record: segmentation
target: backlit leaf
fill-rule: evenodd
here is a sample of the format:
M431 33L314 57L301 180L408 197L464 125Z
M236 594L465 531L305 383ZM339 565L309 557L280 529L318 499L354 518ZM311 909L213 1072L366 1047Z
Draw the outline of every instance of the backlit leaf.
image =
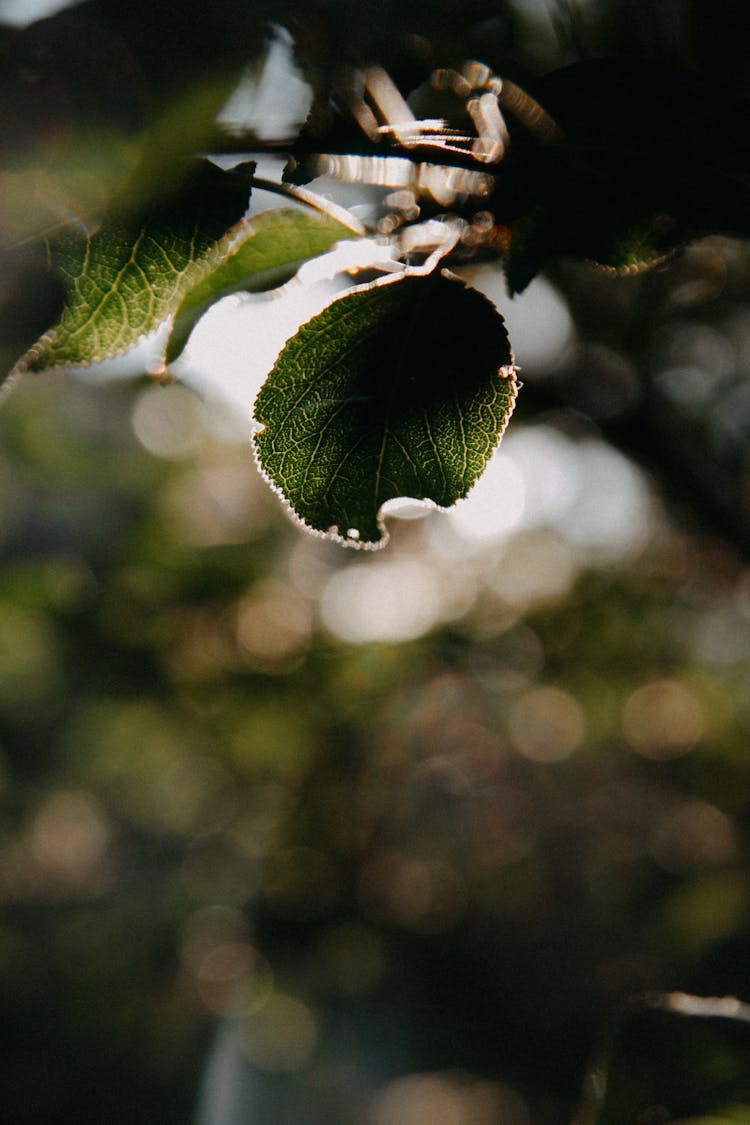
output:
M517 389L512 353L501 316L487 299L447 273L406 274L352 290L311 320L288 342L256 400L255 417L261 429L254 437L257 458L264 474L308 527L356 545L375 546L386 541L381 509L388 500L404 497L429 500L442 507L450 506L470 490L489 460L513 410Z
M293 276L301 264L330 250L337 242L357 237L351 229L327 216L290 209L280 209L262 213L242 223L239 230L232 234L231 250L226 254L219 245L212 257L218 260L186 293L176 313L165 359L170 363L182 350L192 328L204 311L220 297L239 290L254 292L266 291L281 285Z
M140 221L108 221L89 239L66 238L52 249L62 271L67 293L64 309L57 324L36 343L18 365L20 369L36 371L92 364L127 352L166 321L172 319L161 360L154 360L153 370L159 372L180 353L195 323L208 306L225 294L239 289L260 290L277 287L292 276L301 263L330 249L338 240L354 237L352 230L327 217L283 209L244 219L250 188L207 164L178 196L165 199Z
M127 352L175 311L189 289L206 275L216 244L243 217L250 190L207 163L197 165L178 192L171 193L139 217L107 220L95 234L85 239L68 235L51 246L52 257L63 273L67 299L58 323L33 346L18 366L34 371L90 364Z

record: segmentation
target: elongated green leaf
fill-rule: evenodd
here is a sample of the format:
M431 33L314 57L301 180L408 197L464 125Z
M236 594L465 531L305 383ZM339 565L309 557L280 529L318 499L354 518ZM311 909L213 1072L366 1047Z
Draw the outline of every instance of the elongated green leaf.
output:
M154 370L161 370L180 353L196 321L209 305L228 292L243 288L254 290L270 289L289 279L301 263L328 250L337 241L355 236L352 230L328 217L287 210L271 211L250 220L243 218L249 194L248 186L206 163L178 194L167 199L138 221L108 221L88 240L67 238L52 249L63 273L67 293L64 309L57 324L35 344L17 366L33 371L92 364L127 352L167 320L171 320L161 362L154 360Z
M144 215L128 219L109 219L90 239L67 237L52 245L51 254L63 272L67 299L58 323L38 341L20 363L30 371L91 364L126 352L173 313L189 288L205 275L212 252L228 230L242 218L247 206L248 188L206 162L190 170L180 189L161 200Z
M286 345L255 402L255 417L261 429L254 437L256 456L265 475L307 526L353 544L372 546L386 541L381 510L386 501L402 496L429 500L440 506L450 506L473 486L494 450L512 412L517 391L512 354L501 316L487 299L446 273L394 277L349 292L307 323Z
M329 251L337 242L358 237L351 229L326 216L289 209L280 209L262 213L244 222L224 240L232 247L225 257L220 246L213 256L217 261L194 286L188 289L177 311L166 354L166 361L171 362L181 352L194 325L205 310L220 297L239 290L257 292L275 288L290 279L304 262Z

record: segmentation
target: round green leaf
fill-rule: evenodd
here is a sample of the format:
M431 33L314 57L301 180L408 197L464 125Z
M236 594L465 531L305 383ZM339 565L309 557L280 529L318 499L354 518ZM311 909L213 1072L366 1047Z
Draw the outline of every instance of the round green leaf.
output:
M511 415L517 392L513 357L501 315L484 296L443 271L427 275L407 273L358 288L337 299L300 329L283 350L255 402L255 416L259 429L254 438L256 457L265 476L309 528L357 546L379 546L387 539L381 511L387 501L404 496L428 501L445 508L467 494L487 464Z

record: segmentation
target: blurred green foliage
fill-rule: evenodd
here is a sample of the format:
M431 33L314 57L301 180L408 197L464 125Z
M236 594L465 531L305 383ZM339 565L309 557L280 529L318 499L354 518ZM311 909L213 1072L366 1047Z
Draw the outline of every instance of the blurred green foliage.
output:
M750 887L747 850L750 626L748 571L737 549L688 522L657 517L645 546L602 561L580 555L578 578L560 593L521 598L497 585L504 570L530 532L496 542L447 563L477 585L454 620L410 641L345 643L325 600L340 578L382 573L383 556L355 557L297 532L255 474L243 446L221 444L210 408L190 455L154 455L138 439L140 412L176 392L137 385L99 386L57 378L26 382L2 411L0 742L2 746L2 970L4 1112L11 1121L186 1119L197 1096L197 1072L214 1022L241 983L269 975L324 1028L331 1003L352 1007L365 1027L381 1008L400 1015L402 1043L391 1058L367 1057L371 1087L400 1072L458 1066L518 1091L538 1120L566 1120L602 1022L620 1000L644 990L668 988L747 995L750 962ZM434 544L451 537L446 515L393 524L393 562L445 567ZM558 408L526 429L569 431L575 416ZM679 317L717 319L721 296Z

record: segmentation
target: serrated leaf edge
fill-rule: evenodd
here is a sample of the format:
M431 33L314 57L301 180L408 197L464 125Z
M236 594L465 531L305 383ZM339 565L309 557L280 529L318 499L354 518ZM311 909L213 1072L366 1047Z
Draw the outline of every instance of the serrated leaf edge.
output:
M86 360L74 363L56 362L42 368L33 368L34 357L43 351L44 347L54 342L58 333L58 324L47 330L18 361L6 378L9 380L27 373L40 374L69 372L88 369L101 363L127 355L133 351L166 325L174 321L176 313L190 288L199 283L225 258L236 251L245 240L253 236L252 221L244 215L199 258L188 265L182 272L175 285L175 311L168 314L150 329L142 333L130 344L102 354L97 354ZM165 337L163 356L148 373L157 376L164 374L169 333Z
M35 357L43 353L44 349L54 341L58 332L58 325L53 326L40 336L37 340L17 362L2 382L13 386L25 374L63 373L89 369L99 364L130 354L158 332L169 326L165 333L163 346L149 365L148 374L158 377L163 376L167 368L167 358L172 330L183 301L189 292L203 281L227 259L239 252L244 244L262 231L269 214L277 213L263 211L256 215L244 216L234 224L199 258L188 265L175 284L174 309L150 329L142 333L132 343L101 354L97 353L87 360L73 363L57 362L38 368L34 366ZM221 293L216 295L216 302L228 293ZM297 269L309 259L300 259Z
M251 447L256 468L264 481L279 499L285 512L310 535L356 550L372 552L382 550L390 540L390 533L385 522L388 515L388 506L400 499L408 499L427 510L447 512L455 505L442 506L430 499L421 499L409 497L388 499L377 511L376 522L381 538L373 541L363 540L351 535L342 535L339 528L335 526L324 531L311 526L295 509L280 487L269 477L261 463L255 437L265 428L253 417L252 423L254 428L251 438ZM428 276L422 266L407 266L400 271L348 289L334 297L325 308L300 324L290 340L331 306L356 293L362 293L397 282L412 276ZM487 464L500 444L514 411L518 393L523 384L515 377L520 368L517 364L509 341L511 363L498 366L497 377L510 381L511 389L510 403ZM441 276L457 281L469 288L464 280L448 269L440 269ZM461 496L457 496L455 503L469 495L474 485ZM497 309L488 296L479 294ZM280 355L289 340L279 350Z

